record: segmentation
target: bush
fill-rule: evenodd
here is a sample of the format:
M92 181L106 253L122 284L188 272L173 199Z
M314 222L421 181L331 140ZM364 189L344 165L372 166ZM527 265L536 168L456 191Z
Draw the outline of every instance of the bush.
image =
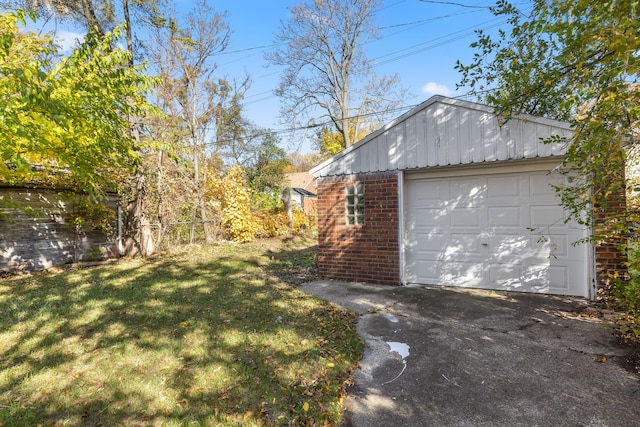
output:
M257 225L256 236L265 238L276 237L284 235L289 232L288 223L288 218L286 212L282 209L266 209L255 212L255 218Z
M243 243L252 241L255 237L257 225L250 207L251 201L249 188L246 183L246 178L244 170L241 167L237 166L228 171L218 182L217 196L221 199L222 220L222 224L228 237L234 241Z
M257 224L256 237L276 237L284 235L289 232L289 222L287 214L281 206L280 208L266 209L258 211L254 213L254 218ZM314 215L307 215L295 206L292 211L292 232L296 233L307 232L314 233L317 228L317 221Z
M629 280L613 279L610 284L610 293L613 300L613 304L618 308L625 311L618 322L621 334L626 340L640 341L640 242L635 242L630 244L627 249L629 276Z

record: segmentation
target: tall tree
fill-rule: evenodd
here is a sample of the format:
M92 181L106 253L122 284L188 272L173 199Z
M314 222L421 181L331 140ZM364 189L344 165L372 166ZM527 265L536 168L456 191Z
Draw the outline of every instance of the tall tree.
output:
M289 163L286 153L283 149L278 146L279 139L273 133L267 132L262 135L250 163L245 166L247 172L249 184L254 193L258 194L272 192L279 189L284 186L285 176L285 170Z
M314 0L307 3L296 4L290 8L290 19L284 23L275 41L283 47L267 54L267 58L272 64L284 66L284 71L276 94L284 100L281 115L290 123L306 126L330 122L335 131L341 134L346 148L354 143L353 137L364 123L376 123L378 127L387 120L391 110L403 101L406 92L400 88L397 75L377 77L363 47L377 37L375 25L375 14L381 5L381 0ZM350 131L351 126L356 132Z
M0 6L9 9L15 9L20 8L24 10L35 9L43 18L60 20L74 23L87 31L91 30L101 36L123 22L125 26L125 38L127 49L132 54L129 61L132 66L135 57L144 55L143 43L135 35L138 29L153 27L163 21L161 11L165 4L165 0L123 0L119 2L112 0L0 0Z
M324 154L317 152L303 154L296 152L289 152L287 156L289 164L285 169L285 173L307 172L315 166L322 162L322 160L326 158Z
M575 131L573 137L567 141L568 147L563 166L568 173L569 185L558 188L564 205L576 220L589 225L595 220L600 224L593 240L608 239L613 232L626 232L629 211L620 208L620 200L612 196L625 193L624 164L628 151L638 145L640 134L640 25L638 1L632 0L577 1L573 0L533 0L524 11L504 0L500 0L494 10L494 14L507 16L511 31L501 31L495 37L479 32L478 40L472 45L478 50L470 64L456 64L462 75L461 86L469 85L474 93L493 106L506 120L520 113L529 113L571 122ZM618 215L609 217L606 223L601 222L601 212L608 208L617 208Z
M60 59L52 37L20 32L18 22L26 22L23 11L0 16L0 121L0 179L15 184L40 180L49 184L54 180L62 180L65 186L72 186L81 192L100 198L104 190L112 188L139 160L134 150L134 142L128 132L129 124L123 117L129 114L142 115L151 109L145 98L153 82L141 67L133 68L126 66L130 58L129 52L116 47L124 29L119 27L101 37L90 31L83 43L68 57Z
M162 24L163 20L160 12L165 0L123 0L119 3L112 0L0 0L0 4L5 7L12 8L20 7L34 9L46 18L71 22L100 37L104 35L120 23L124 23L126 47L129 52L127 66L132 69L135 63L134 59L138 56L143 56L145 50L135 46L141 47L141 42L135 38L134 22L140 27L152 28L157 25ZM132 255L140 251L145 255L146 252L142 244L141 232L143 224L146 220L146 214L143 210L143 204L145 192L145 177L140 169L136 168L127 178L128 188L124 191L126 204L125 211L125 240L124 250L126 254ZM141 150L139 117L134 115L127 115L126 118L129 122L129 135L135 142L135 150Z
M190 186L199 218L203 221L206 240L213 241L213 231L209 223L206 186L210 176L210 166L219 155L221 145L230 139L238 137L241 110L239 102L248 83L248 79L237 85L216 75L217 67L214 57L227 47L230 35L230 30L225 20L225 14L216 12L203 0L195 3L194 8L186 17L184 24L172 20L154 32L152 43L153 62L163 82L160 94L165 112L174 119L173 123L183 130L185 137L181 154L183 160L189 164Z

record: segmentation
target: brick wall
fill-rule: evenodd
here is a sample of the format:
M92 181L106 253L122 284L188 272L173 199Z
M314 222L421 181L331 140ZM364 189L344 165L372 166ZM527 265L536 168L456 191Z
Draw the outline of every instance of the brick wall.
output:
M595 245L596 279L598 288L603 288L607 286L612 278L627 278L628 274L627 263L627 259L625 255L619 248L621 244L626 243L628 230L626 226L621 228L619 224L626 224L626 190L624 184L624 174L620 180L622 189L617 193L610 195L604 207L596 205L594 213L596 228L596 234L609 234L608 240L599 242Z
M328 177L317 179L318 197L317 201L319 245L318 252L318 261L320 276L340 280L396 285L400 285L399 240L398 177L396 172L386 172L342 177ZM365 224L361 226L346 226L345 199L345 185L364 183Z

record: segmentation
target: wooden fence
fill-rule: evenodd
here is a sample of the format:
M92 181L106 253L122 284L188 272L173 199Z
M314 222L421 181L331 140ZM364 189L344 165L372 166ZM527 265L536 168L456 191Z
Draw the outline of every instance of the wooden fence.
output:
M6 187L0 187L0 272L30 271L45 269L53 266L85 260L94 260L117 256L117 227L115 215L118 208L118 198L114 196L106 200L106 204L114 213L111 223L98 227L90 221L77 221L79 201L76 196L49 189L33 189ZM112 231L105 231L110 225Z

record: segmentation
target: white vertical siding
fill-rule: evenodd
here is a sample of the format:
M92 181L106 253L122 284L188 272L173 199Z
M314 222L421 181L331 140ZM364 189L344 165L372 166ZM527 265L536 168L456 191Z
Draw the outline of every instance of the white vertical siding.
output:
M416 129L415 135L416 141L416 149L417 153L416 160L416 164L411 166L414 168L420 167L418 165L427 165L427 148L428 144L419 143L419 141L427 141L426 117L426 113L423 109L414 115L412 117L415 123Z
M418 142L417 144L418 138L417 132L418 124L418 117L419 116L415 115L408 118L405 122L406 150L407 154L406 159L406 168L410 169L418 167Z
M311 172L316 176L324 176L419 168L558 156L563 155L566 147L562 144L542 144L541 139L555 134L570 137L572 132L567 124L551 120L529 116L512 120L502 125L489 106L437 96L430 99L348 149L317 166Z

